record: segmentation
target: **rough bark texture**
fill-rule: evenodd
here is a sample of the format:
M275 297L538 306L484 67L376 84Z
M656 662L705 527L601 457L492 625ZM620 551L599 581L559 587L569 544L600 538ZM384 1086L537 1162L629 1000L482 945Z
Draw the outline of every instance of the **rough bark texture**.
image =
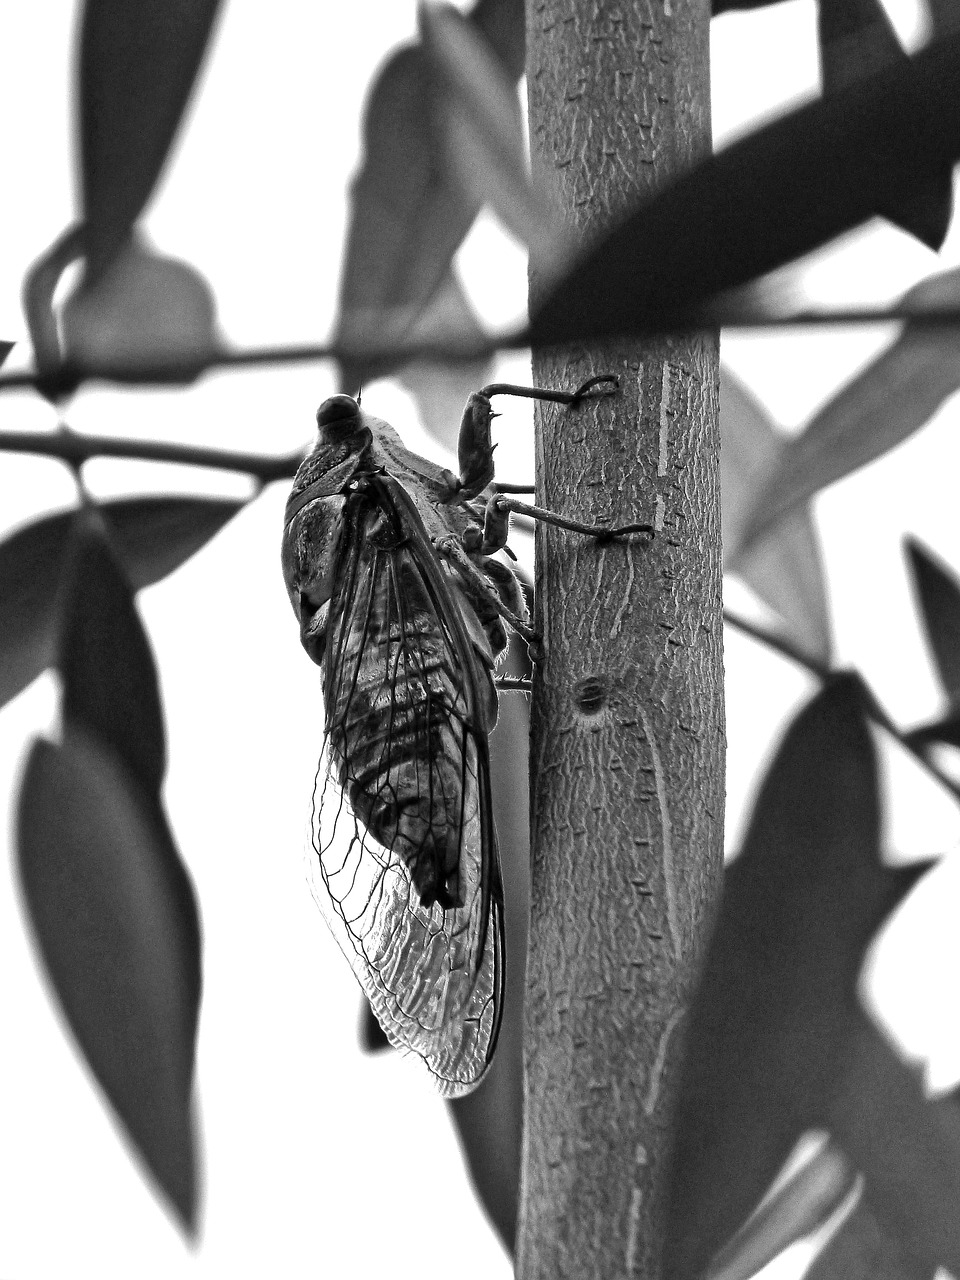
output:
M538 407L538 503L588 522L653 522L656 538L601 544L555 529L537 529L538 626L546 640L533 707L533 887L525 1037L526 1103L518 1272L522 1280L659 1276L665 1169L684 1013L721 874L724 793L717 340L710 336L534 352L534 376L539 385L571 387L592 374L614 372L622 379L618 396L571 409ZM708 4L695 0L528 0L528 85L534 165L554 189L567 223L581 239L596 235L625 209L709 151Z

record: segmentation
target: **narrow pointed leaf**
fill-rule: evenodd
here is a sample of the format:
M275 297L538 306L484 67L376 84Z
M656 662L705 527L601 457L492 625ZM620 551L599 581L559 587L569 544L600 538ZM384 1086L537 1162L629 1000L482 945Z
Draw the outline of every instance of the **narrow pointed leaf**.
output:
M480 202L464 189L449 167L434 128L433 106L428 91L430 65L420 44L403 47L384 66L370 92L363 122L364 160L351 190L351 214L340 290L338 340L357 355L341 362L341 385L351 393L368 378L381 375L393 367L381 361L372 364L363 357L364 347L402 341L446 276L455 253L476 217ZM516 34L523 29L523 6L516 0L480 0L470 17L515 78L522 72Z
M759 492L742 538L745 548L760 540L772 526L823 488L889 451L923 426L947 398L960 388L960 351L955 328L905 325L899 338L820 410L801 434L789 444L764 488ZM960 270L955 269L922 282L903 296L903 303L919 308L960 302Z
M820 1228L847 1198L856 1185L857 1173L843 1154L829 1142L762 1204L729 1244L714 1258L707 1273L707 1280L748 1280L789 1246Z
M951 706L955 712L960 712L960 584L954 574L916 539L906 538L905 546L928 643L936 664L940 680Z
M856 1036L849 1038L844 1088L833 1097L830 1112L830 1128L838 1142L865 1177L865 1197L883 1231L890 1235L906 1258L921 1260L933 1271L938 1266L960 1275L960 1109L950 1100L932 1103L924 1097L920 1072L906 1064L877 1029L864 1018Z
M192 883L172 840L162 804L161 788L166 768L165 729L158 678L152 650L137 610L132 590L109 539L108 526L98 511L84 510L77 514L71 536L58 611L58 662L62 692L62 713L65 735L79 732L116 756L137 792L136 798L154 825L151 855L158 860L157 874L162 876L178 909L180 938L189 977L189 995L183 1006L184 1034L191 1045L195 1039L201 992L201 940L199 915Z
M80 30L79 61L80 143L84 217L87 223L88 268L94 277L103 270L121 246L150 197L166 159L196 77L219 5L217 0L86 0Z
M533 187L524 162L522 124L514 84L474 25L450 5L420 5L420 20L423 45L434 71L436 126L446 145L447 163L478 203L488 202L507 227L543 261L556 260L563 254L548 199Z
M96 513L83 511L76 516L60 605L60 641L58 661L62 685L62 715L66 726L79 727L114 750L147 794L158 798L166 767L165 729L156 669L151 647L137 612L132 591L110 545L105 523Z
M862 1019L855 991L863 955L880 924L926 868L887 869L879 862L879 799L875 751L864 720L859 683L851 676L831 681L798 715L784 737L758 797L741 856L729 868L720 912L690 1019L685 1070L681 1085L668 1217L667 1275L678 1278L698 1275L753 1210L803 1132L822 1127L845 1068L845 1044Z
M96 1078L145 1163L189 1232L196 1217L197 1178L191 1097L194 1042L185 1033L183 1009L193 990L189 953L182 943L180 909L160 868L153 816L140 805L137 788L112 754L77 731L59 747L41 740L32 747L19 800L17 838L20 881L39 951L66 1018Z
M0 543L0 667L0 706L18 694L55 660L55 607L73 514L65 511L29 524ZM163 579L208 542L245 504L239 500L166 496L111 500L102 504L100 509L112 529L117 550L132 585L137 590Z
M789 634L804 652L827 666L831 655L831 631L820 547L809 507L796 510L763 541L744 553L741 540L754 496L774 469L787 443L763 408L726 368L722 368L720 401L722 521L725 568L741 577L786 623Z
M626 218L620 226L599 240L554 288L533 317L526 339L531 344L550 344L591 337L639 332L658 326L708 322L719 314L703 305L722 291L733 289L795 259L861 223L906 190L916 189L960 155L960 36L952 36L927 47L904 64L864 78L844 90L791 112L700 164Z
M823 92L830 95L868 74L906 63L907 57L885 10L879 0L824 0L818 7ZM935 251L942 247L952 215L952 170L949 164L932 171L923 187L897 193L894 199L882 203L877 210Z
M0 341L0 367L2 367L13 348L15 344L13 342L5 341Z

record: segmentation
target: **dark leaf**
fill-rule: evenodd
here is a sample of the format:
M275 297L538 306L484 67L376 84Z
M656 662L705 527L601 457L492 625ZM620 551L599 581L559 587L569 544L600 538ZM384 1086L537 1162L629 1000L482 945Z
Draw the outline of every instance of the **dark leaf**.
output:
M94 278L106 267L125 240L147 202L159 176L192 89L219 5L218 0L86 0L80 32L79 55L79 113L84 216L88 226L88 270Z
M213 293L204 278L188 264L157 255L130 240L116 253L108 267L92 281L86 277L64 305L61 319L66 360L107 377L123 377L128 368L148 367L155 379L191 382L215 355L218 347Z
M953 710L960 713L960 583L950 569L935 557L915 538L906 538L905 546L929 646L933 655L941 683Z
M357 350L357 358L342 361L341 386L351 393L364 381L389 371L390 365L367 363L362 354L365 343L403 339L447 274L452 258L476 217L480 202L451 174L435 134L428 61L420 44L401 48L386 64L371 89L364 116L364 160L352 186L350 220L340 292L338 331L341 343ZM516 0L480 0L471 17L515 79L522 69L516 33L523 27L523 5Z
M0 598L4 602L0 618L0 706L15 696L56 660L55 606L74 512L63 512L37 520L0 542ZM153 496L106 501L99 507L111 528L119 556L132 586L137 590L155 583L172 572L209 541L246 503L234 499Z
M80 511L75 519L72 543L67 562L60 606L60 636L58 660L62 686L62 714L66 727L79 728L114 751L148 796L158 798L166 767L165 727L155 664L149 641L137 612L133 593L110 545L104 520L92 511Z
M922 427L960 385L960 349L955 328L905 325L898 339L835 395L814 417L803 432L784 448L778 465L755 497L742 544L749 548L787 514L820 490L887 452ZM924 281L904 295L903 303L918 307L956 304L960 297L960 270L955 269Z
M841 1151L829 1143L824 1146L760 1206L734 1238L715 1256L707 1273L707 1280L748 1280L788 1247L822 1227L847 1198L856 1184L857 1174Z
M496 1056L481 1085L473 1093L449 1103L478 1196L508 1253L514 1254L521 1166L523 1016L529 901L529 802L528 787L529 707L524 695L506 692L500 696L499 720L490 740L491 773L495 823L498 834L503 870L508 965L505 1003ZM513 636L504 670L507 675L530 678L531 668L525 645Z
M934 1270L921 1260L905 1255L898 1242L881 1228L870 1206L862 1198L856 1208L832 1237L805 1274L804 1280L934 1280Z
M192 996L189 947L184 941L179 905L163 873L154 816L142 808L136 787L113 755L78 732L68 736L62 747L36 740L29 757L19 802L17 840L21 883L40 953L68 1021L96 1077L133 1142L189 1232L194 1230L198 1192L191 1096L194 1045L183 1013Z
M773 532L771 536L744 553L742 546L743 533L754 497L776 465L787 442L762 407L725 367L721 369L720 409L722 517L725 568L741 578L785 620L791 636L803 651L824 665L829 665L832 646L830 624L820 548L809 507L797 510Z
M865 1199L876 1216L882 1232L895 1241L900 1255L909 1261L914 1275L925 1265L930 1275L939 1265L955 1275L960 1274L960 1110L952 1100L930 1103L923 1095L921 1072L907 1065L878 1031L864 1017L855 1035L848 1038L844 1088L833 1097L828 1125L840 1145L865 1177Z
M668 1227L667 1275L680 1278L698 1275L753 1210L803 1132L822 1127L845 1065L844 1043L862 1019L855 991L863 955L880 924L926 868L888 869L878 861L879 801L875 751L864 720L859 682L847 676L834 679L803 709L785 735L758 797L741 856L729 868L719 917L690 1019L684 1078L681 1084Z
M14 347L15 343L7 341L0 341L0 368L4 364L6 359Z
M58 612L58 664L61 676L63 733L68 737L79 733L119 761L137 801L154 828L149 853L158 863L154 873L162 876L171 902L177 906L181 945L190 987L183 1007L185 1035L193 1044L201 995L201 933L194 888L171 837L162 804L161 788L166 768L165 728L157 674L151 647L136 608L132 590L111 546L106 522L96 510L83 510L76 515Z
M709 320L708 298L741 285L816 248L897 201L898 192L920 189L960 155L960 35L928 46L904 64L864 78L844 90L792 112L695 167L603 237L555 287L532 318L526 340L535 346Z
M879 0L822 0L818 7L822 78L824 94L834 93L864 76L907 61L907 56L885 11ZM932 173L925 187L897 193L895 198L880 205L877 210L935 251L942 247L952 215L952 169L947 165Z
M65 269L86 251L86 229L82 224L68 227L47 250L32 263L25 276L22 291L22 301L37 369L40 374L51 374L61 362L60 338L53 303L55 292Z
M469 14L470 20L487 42L508 76L516 83L524 72L525 64L526 17L524 0L478 0Z

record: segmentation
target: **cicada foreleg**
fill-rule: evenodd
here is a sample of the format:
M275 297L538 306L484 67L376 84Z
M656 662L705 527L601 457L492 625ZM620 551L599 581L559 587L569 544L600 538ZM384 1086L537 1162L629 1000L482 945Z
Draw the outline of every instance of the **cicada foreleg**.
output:
M508 395L559 403L574 407L584 399L614 394L619 384L617 375L600 375L587 380L573 392L531 387L507 383L493 383L472 394L465 408L458 437L458 456L460 475L455 497L461 500L469 500L478 496L494 479L493 455L495 447L491 438L491 424L495 416L491 403L493 395ZM602 390L595 390L605 384L609 384Z
M538 644L540 638L527 621L505 603L493 582L487 577L468 552L459 538L452 536L437 539L434 544L437 553L455 567L465 591L480 605L492 605L498 614L530 645Z

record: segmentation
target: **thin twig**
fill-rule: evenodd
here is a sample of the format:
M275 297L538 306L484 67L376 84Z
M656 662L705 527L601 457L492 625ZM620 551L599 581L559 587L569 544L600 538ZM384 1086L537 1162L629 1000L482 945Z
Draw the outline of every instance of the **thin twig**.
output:
M245 473L265 483L293 476L305 454L306 447L293 453L273 457L185 444L88 435L71 432L39 433L18 431L0 432L0 451L29 453L58 458L75 467L95 457L113 457L182 464Z
M502 349L519 349L530 345L531 332L523 330L489 337L470 343L408 342L365 348L334 343L255 348L219 352L195 362L131 365L125 368L94 370L67 362L55 374L15 373L0 378L0 392L34 387L52 395L70 394L86 380L139 385L186 385L210 370L335 360L398 365L415 359L458 363ZM699 316L664 318L660 323L639 321L628 327L634 336L653 336L669 333L690 333L719 326L730 329L778 329L782 328L888 324L902 321L921 328L954 327L960 323L960 309L956 306L922 309L900 302L890 307L853 307L830 311L808 310L784 314L771 314L761 306L734 305L726 315L719 305L712 314L707 306Z
M923 746L910 740L909 735L899 728L879 702L876 696L859 672L853 672L860 687L864 710L871 720L897 740L906 751L910 753L933 779L950 792L954 798L960 799L960 786L939 769L926 753ZM806 655L789 640L750 622L726 607L723 612L724 621L748 636L801 666L821 681L826 681L837 673L833 668Z

